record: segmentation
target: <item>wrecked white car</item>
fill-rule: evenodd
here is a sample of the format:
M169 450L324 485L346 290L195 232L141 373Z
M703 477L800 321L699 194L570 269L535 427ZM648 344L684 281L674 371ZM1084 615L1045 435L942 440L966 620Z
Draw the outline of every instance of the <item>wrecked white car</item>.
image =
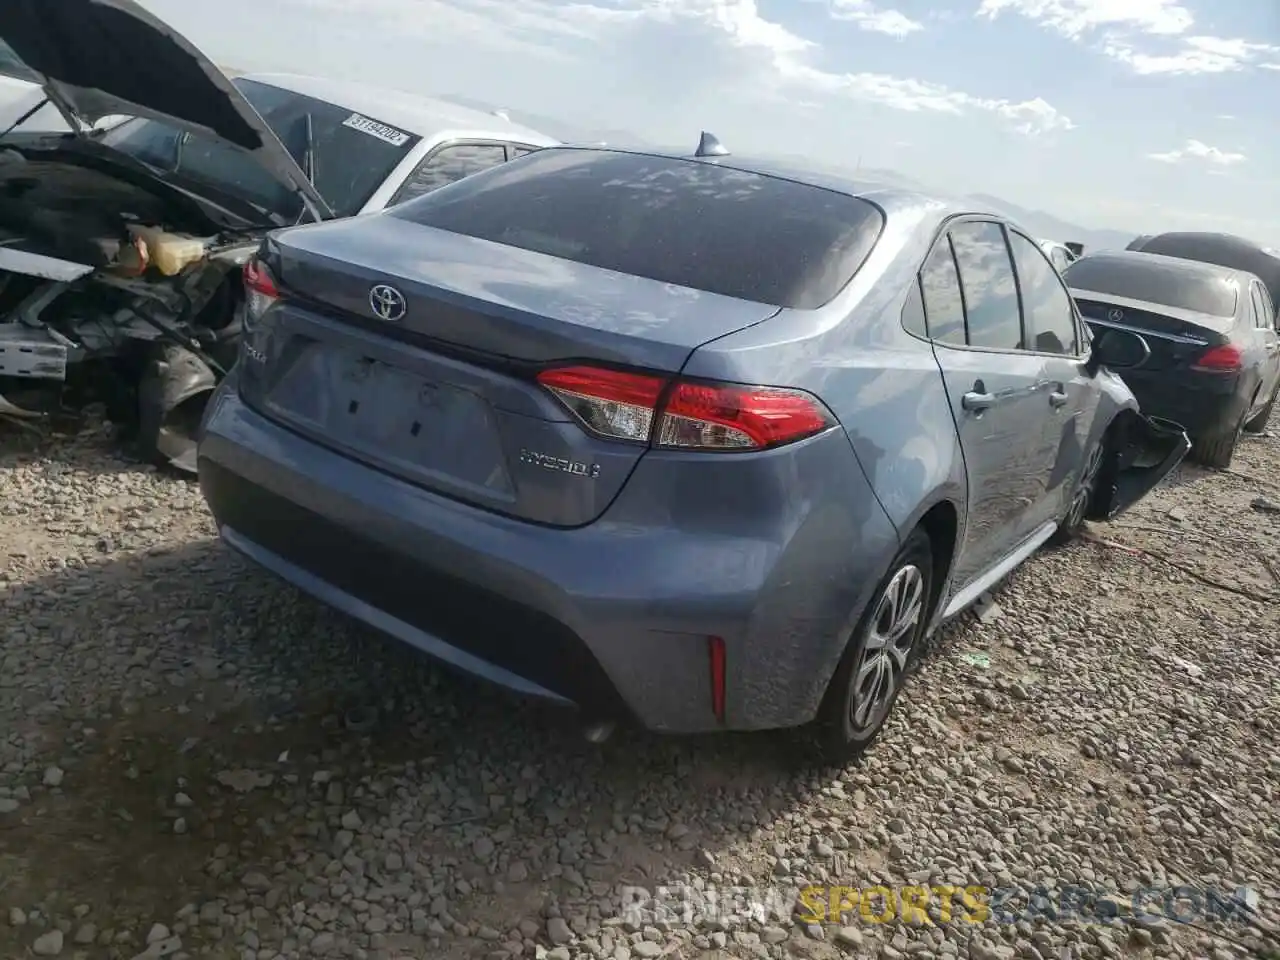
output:
M0 132L0 416L39 418L79 397L106 400L111 419L134 426L139 454L193 471L196 432L205 401L236 357L242 287L239 268L273 228L371 212L557 141L495 115L392 91L302 77L254 74L231 80L185 39L131 0L6 0L0 7L0 75L42 87L44 98ZM24 132L23 121L52 106L71 132Z

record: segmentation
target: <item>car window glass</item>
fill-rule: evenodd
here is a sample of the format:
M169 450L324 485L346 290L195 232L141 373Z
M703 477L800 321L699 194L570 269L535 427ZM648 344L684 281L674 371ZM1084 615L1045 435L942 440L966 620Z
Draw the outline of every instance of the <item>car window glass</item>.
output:
M421 138L340 106L265 83L239 78L235 85L281 141L300 168L305 171L309 155L314 164L314 187L340 217L355 215ZM101 133L101 142L176 177L244 200L291 220L303 210L299 196L250 154L219 139L194 133L185 134L167 123L138 118Z
M917 279L912 282L902 313L902 323L905 329L914 336L927 339L928 335L924 305L920 290L919 280Z
M1266 329L1272 327L1272 320L1270 312L1263 299L1261 288L1256 285L1251 286L1252 299L1255 315L1255 327Z
M510 158L512 159L534 152L539 149L539 147L521 144L511 144L509 148Z
M950 231L960 274L968 325L968 342L970 346L998 349L1020 349L1022 345L1021 321L1014 275L1002 227L997 223L975 221L957 224Z
M1009 240L1014 258L1021 294L1028 349L1040 352L1075 356L1078 352L1072 303L1056 272L1036 245L1021 235L1010 231Z
M1264 308L1264 313L1267 318L1267 326L1270 328L1280 330L1280 313L1278 313L1275 305L1266 287L1262 286L1259 290L1259 296Z
M956 265L948 239L944 236L935 246L920 273L927 327L931 338L939 342L962 345L966 343L964 307Z
M873 249L885 222L878 207L860 198L783 178L685 158L648 155L598 148L546 148L394 207L388 215L418 224L604 270L772 306L814 310L830 301L851 279Z
M1060 271L1066 268L1068 264L1068 259L1066 254L1062 248L1054 248L1052 253L1054 267Z
M392 201L398 203L420 196L493 166L507 162L504 144L484 144L460 144L443 147L425 160L409 177L397 192Z
M177 128L155 121L134 119L125 122L103 136L103 142L127 153L149 166L164 172L171 172L176 169L179 155L179 145L184 133Z

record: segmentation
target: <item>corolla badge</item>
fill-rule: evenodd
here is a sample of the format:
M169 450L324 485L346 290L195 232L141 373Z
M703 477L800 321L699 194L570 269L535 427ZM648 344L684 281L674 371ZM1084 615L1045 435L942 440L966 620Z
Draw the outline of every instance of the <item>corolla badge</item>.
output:
M558 472L562 472L575 476L593 479L597 479L601 472L600 464L576 461L526 449L520 449L520 462Z
M386 284L379 284L372 287L369 294L369 303L373 314L383 320L392 322L400 320L405 315L407 307L404 296L395 288Z

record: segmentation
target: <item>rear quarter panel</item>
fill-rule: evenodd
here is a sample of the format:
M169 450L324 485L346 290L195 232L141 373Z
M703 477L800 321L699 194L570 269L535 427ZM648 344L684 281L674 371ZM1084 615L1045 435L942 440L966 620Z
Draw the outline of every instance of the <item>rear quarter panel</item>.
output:
M905 212L895 208L875 249L853 281L828 305L816 311L785 310L770 320L704 345L693 353L685 369L686 375L760 384L799 387L819 396L839 418L867 481L901 539L911 531L929 508L943 499L953 502L963 531L967 490L964 466L946 392L929 344L908 334L901 324L901 313L909 288L947 209L943 204L923 202ZM881 575L892 560L891 553L875 560ZM863 603L876 585L877 576L864 590ZM846 548L856 552L861 545L851 542Z

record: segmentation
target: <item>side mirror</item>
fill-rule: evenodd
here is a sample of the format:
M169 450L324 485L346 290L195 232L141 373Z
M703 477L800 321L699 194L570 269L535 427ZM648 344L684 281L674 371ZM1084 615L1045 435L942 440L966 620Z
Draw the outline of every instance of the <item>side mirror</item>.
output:
M1136 368L1146 362L1151 353L1149 345L1143 337L1137 334L1112 328L1095 329L1089 361L1090 367L1095 371L1102 367L1116 370Z

